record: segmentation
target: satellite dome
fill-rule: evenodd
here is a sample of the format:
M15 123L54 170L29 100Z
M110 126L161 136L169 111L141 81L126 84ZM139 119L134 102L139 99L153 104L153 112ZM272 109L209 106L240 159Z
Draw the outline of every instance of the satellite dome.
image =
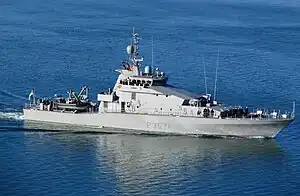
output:
M151 67L150 66L146 66L144 69L144 73L149 74L150 74L151 70Z
M127 54L133 54L134 50L134 47L132 45L128 45L130 46L127 46Z

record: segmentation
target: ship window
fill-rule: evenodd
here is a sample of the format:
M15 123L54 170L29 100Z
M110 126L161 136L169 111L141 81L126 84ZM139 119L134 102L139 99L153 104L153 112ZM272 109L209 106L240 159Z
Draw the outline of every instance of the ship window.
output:
M104 102L104 108L107 109L108 107L108 103L106 102Z
M134 100L136 100L136 93L134 91L131 95L131 99Z
M185 99L183 103L182 104L182 105L189 106L190 104L189 103L189 99Z
M168 95L165 96L168 97Z
M146 80L146 84L150 86L153 85L150 83L152 82L148 80L147 82Z

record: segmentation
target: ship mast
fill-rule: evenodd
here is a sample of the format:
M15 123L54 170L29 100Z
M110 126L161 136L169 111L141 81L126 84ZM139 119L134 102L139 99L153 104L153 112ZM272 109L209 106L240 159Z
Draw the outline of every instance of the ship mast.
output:
M135 33L134 28L133 26L133 28L132 39L130 49L128 52L130 55L129 59L131 62L133 67L132 68L133 73L134 71L134 75L139 76L140 74L140 66L143 61L143 59L139 54L139 39L140 41L139 34L137 33Z

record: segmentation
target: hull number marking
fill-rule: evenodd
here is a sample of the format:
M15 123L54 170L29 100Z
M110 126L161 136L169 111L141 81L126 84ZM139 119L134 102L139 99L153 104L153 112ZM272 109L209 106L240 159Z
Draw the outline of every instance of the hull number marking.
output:
M165 130L170 128L170 126L168 123L164 123L150 122L148 122L150 121L146 122L147 129L148 128L152 129Z

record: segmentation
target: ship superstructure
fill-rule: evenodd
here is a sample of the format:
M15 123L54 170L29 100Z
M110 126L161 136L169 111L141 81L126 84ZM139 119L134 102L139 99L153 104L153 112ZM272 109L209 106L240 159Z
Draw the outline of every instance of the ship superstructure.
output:
M214 96L210 94L198 95L191 93L168 84L168 78L167 74L152 66L146 66L142 69L144 58L140 55L139 46L140 39L138 34L133 30L131 43L126 49L130 60L122 62L122 69L114 70L119 74L114 87L106 92L99 93L97 97L97 103L91 102L88 98L88 87L84 86L78 96L74 91L70 91L68 99L59 97L49 100L44 100L34 99L34 92L31 93L30 99L30 103L24 110L24 119L29 120L80 125L102 128L106 127L120 129L124 132L137 132L171 134L206 135L221 136L254 137L275 137L277 133L295 119L295 104L294 102L293 112L283 114L273 111L260 110L249 112L248 108L235 107L231 108L219 103Z

